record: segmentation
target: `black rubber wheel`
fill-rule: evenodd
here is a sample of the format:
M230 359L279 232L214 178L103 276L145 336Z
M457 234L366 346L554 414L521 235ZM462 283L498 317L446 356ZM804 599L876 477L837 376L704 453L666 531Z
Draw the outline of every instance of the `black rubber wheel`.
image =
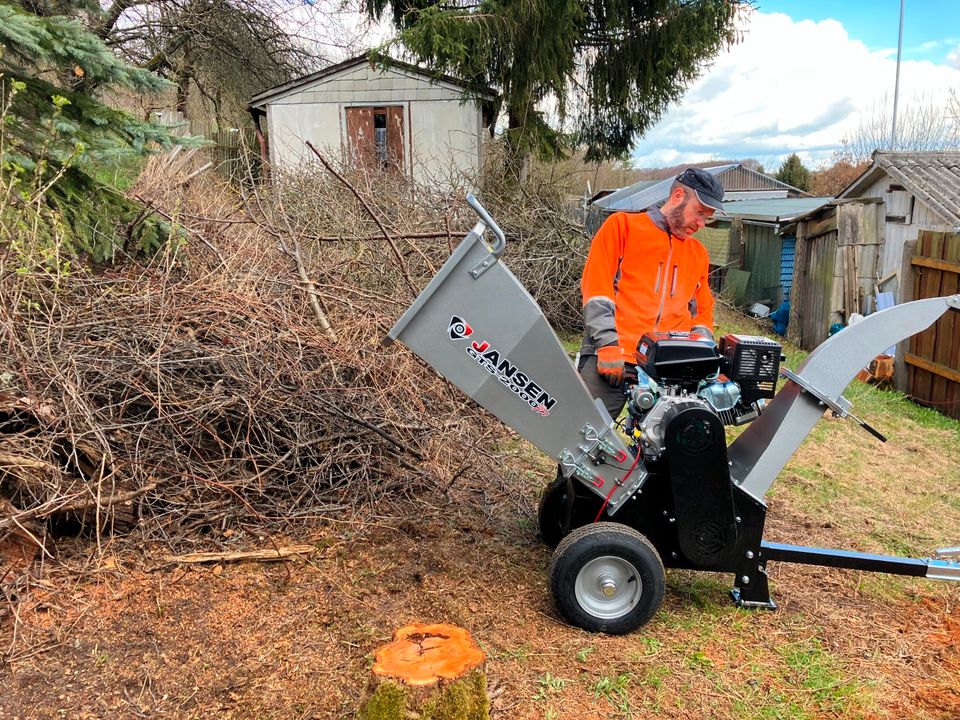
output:
M567 501L569 484L558 469L556 477L543 492L538 509L538 527L541 539L548 547L555 548L569 531L593 522L604 502L576 479L572 480L574 491L574 500L569 525L565 533L563 525L568 511Z
M576 529L563 539L554 552L549 571L551 591L559 613L571 624L589 631L613 634L625 634L639 628L650 620L661 604L665 590L665 574L660 556L648 539L632 528L619 523L601 522Z

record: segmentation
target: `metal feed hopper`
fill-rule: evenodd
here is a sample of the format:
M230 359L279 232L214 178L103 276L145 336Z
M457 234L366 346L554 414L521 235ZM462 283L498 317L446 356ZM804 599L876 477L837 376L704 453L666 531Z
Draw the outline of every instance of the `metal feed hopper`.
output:
M943 548L935 559L915 559L764 542L765 495L777 475L825 411L851 418L851 405L841 394L858 370L878 354L960 307L960 295L912 302L875 313L823 342L795 371L780 369L781 347L776 341L754 336L727 335L718 342L684 333L651 333L638 346L638 377L626 386L626 438L616 431L603 405L593 399L534 300L500 261L505 245L504 234L472 195L468 200L481 219L390 332L388 340L400 340L465 393L558 462L559 473L543 494L538 515L541 538L556 547L550 569L550 586L559 611L569 622L589 630L623 634L649 621L661 602L665 585L664 566L734 573L733 598L743 607L776 607L769 593L766 562L783 561L960 581L960 548ZM752 423L728 448L724 426ZM492 246L483 241L485 228L496 237ZM879 440L884 438L862 420L856 420ZM778 393L775 385L779 376L787 378Z
M615 486L625 473L618 467L591 462L600 452L624 461L629 457L626 443L611 429L612 421L602 404L594 401L539 307L515 276L498 260L506 245L502 231L471 195L467 200L482 218L388 334L389 341L400 340L457 387L559 463L564 473L577 478L616 508L642 485L645 472L633 472L627 484ZM491 247L482 238L488 226L497 238Z

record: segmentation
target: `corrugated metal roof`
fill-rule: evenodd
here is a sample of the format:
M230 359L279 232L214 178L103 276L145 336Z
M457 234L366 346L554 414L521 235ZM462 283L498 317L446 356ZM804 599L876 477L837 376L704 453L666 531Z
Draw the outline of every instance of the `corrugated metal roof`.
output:
M732 191L728 189L724 192L724 201L735 201L761 199L784 198L789 197L789 190L785 189L760 190L740 191Z
M618 211L633 212L643 211L653 206L661 204L668 196L674 177L658 181L644 180L616 191L591 203L596 206L612 212ZM785 191L804 195L808 194L775 179L747 169L740 164L726 164L702 169L718 178L728 194L734 197L745 192L760 192Z
M616 191L594 202L594 205L611 211L640 212L663 201L669 196L669 190L675 178L669 178L652 184L648 181L642 181ZM712 173L714 169L708 167L707 171Z
M729 202L724 202L722 214L718 213L717 218L728 218L737 217L747 220L754 220L762 222L785 222L817 209L829 203L834 198L826 197L809 197L805 198L783 198L748 200Z
M839 198L856 197L869 182L873 182L879 170L885 172L944 219L954 225L960 227L960 152L920 152L902 153L876 151L873 156L873 165L839 194Z

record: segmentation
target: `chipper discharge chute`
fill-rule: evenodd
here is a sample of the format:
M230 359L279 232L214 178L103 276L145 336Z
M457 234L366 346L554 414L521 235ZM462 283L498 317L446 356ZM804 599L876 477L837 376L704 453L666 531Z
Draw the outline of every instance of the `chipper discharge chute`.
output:
M933 324L944 312L960 309L960 295L906 303L871 315L828 339L794 372L780 368L781 346L770 338L728 334L718 342L688 333L656 333L643 337L637 350L638 377L626 386L625 435L615 431L603 405L593 399L531 295L499 260L505 246L505 236L474 197L467 198L481 219L389 333L388 340L399 340L485 408L558 462L557 478L545 490L538 513L541 537L555 549L550 568L550 587L560 613L573 624L594 631L625 633L647 622L659 606L665 587L664 566L734 573L733 597L740 606L775 608L768 589L766 563L775 560L960 581L960 547L940 550L936 559L914 559L763 542L767 489L825 411L853 418L843 392L858 370L883 350ZM728 448L724 425L751 424ZM483 241L486 228L496 236L492 246ZM774 385L781 374L788 379L778 393ZM873 436L883 439L873 428L858 420Z

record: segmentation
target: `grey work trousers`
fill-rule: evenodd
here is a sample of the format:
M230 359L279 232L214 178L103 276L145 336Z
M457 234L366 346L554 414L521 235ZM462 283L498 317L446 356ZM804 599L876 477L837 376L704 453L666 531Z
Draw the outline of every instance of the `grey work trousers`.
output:
M612 419L616 420L622 411L626 401L623 387L614 387L607 383L597 372L597 355L581 355L577 368L592 397L601 399ZM625 375L636 375L635 366L627 364L625 368Z

